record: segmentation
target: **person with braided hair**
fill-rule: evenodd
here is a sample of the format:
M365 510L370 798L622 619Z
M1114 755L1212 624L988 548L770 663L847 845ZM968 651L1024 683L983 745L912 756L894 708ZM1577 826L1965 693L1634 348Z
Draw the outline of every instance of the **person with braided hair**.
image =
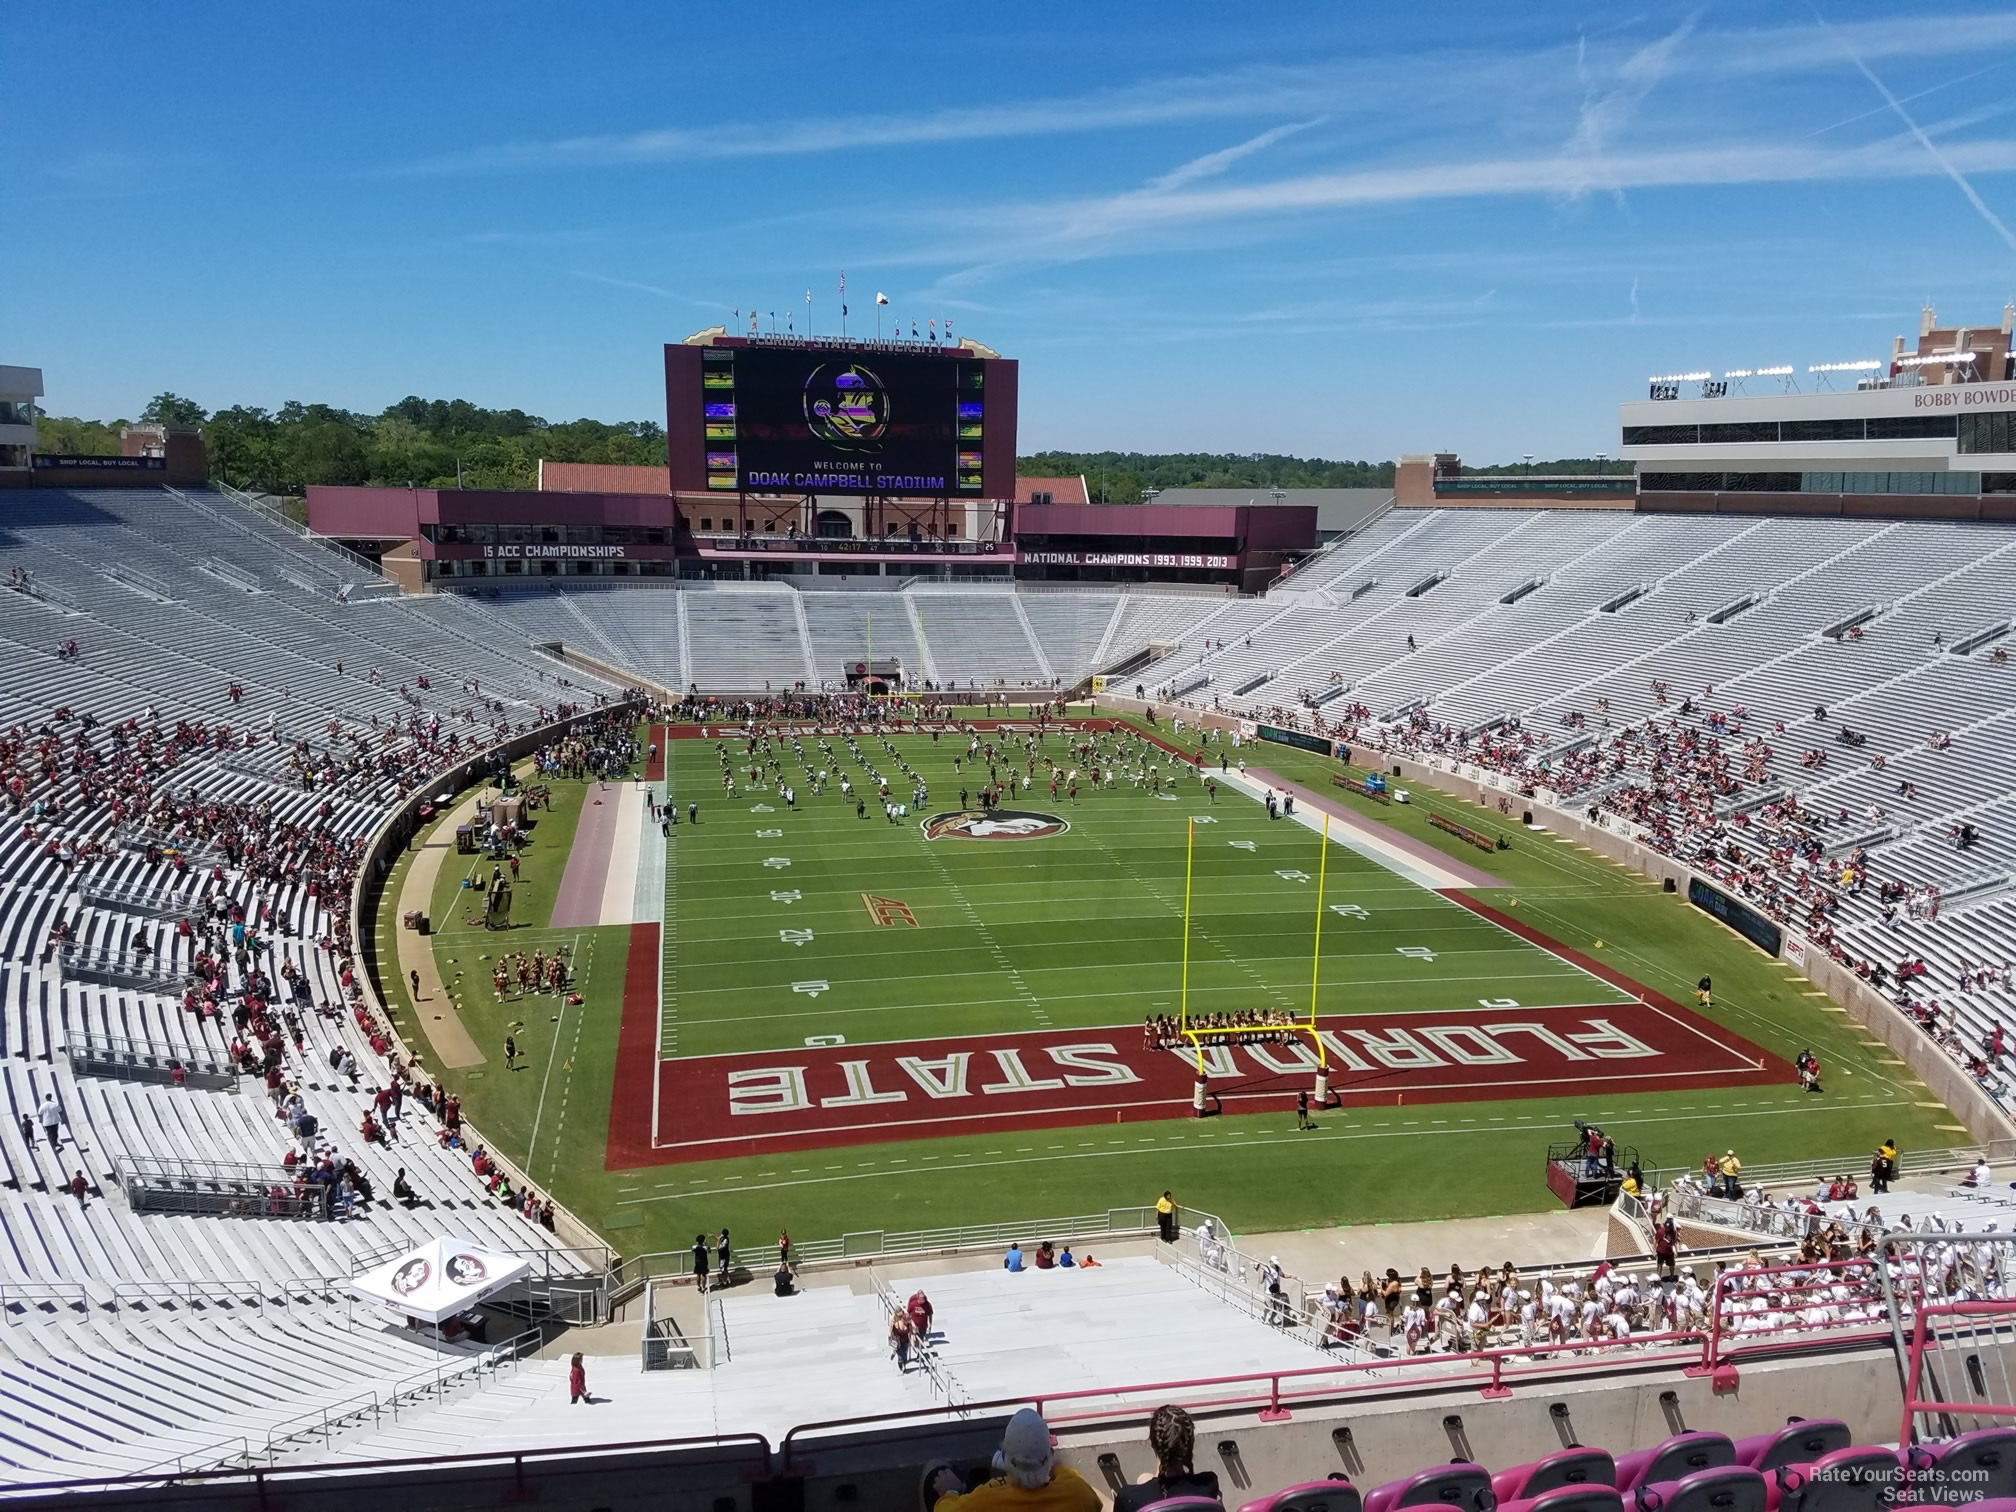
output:
M1149 1421L1148 1440L1158 1462L1155 1472L1138 1483L1117 1491L1112 1512L1138 1512L1166 1499L1182 1496L1218 1497L1221 1491L1214 1471L1197 1472L1194 1467L1195 1426L1189 1413L1177 1405L1162 1405L1155 1410Z

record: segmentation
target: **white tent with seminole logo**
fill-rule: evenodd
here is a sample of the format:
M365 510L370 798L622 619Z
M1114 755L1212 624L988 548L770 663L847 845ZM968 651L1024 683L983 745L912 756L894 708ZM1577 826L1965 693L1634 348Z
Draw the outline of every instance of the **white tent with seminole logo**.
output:
M359 1297L378 1304L400 1324L413 1320L438 1324L518 1282L530 1273L531 1263L522 1257L500 1254L459 1238L441 1237L353 1277L350 1285Z

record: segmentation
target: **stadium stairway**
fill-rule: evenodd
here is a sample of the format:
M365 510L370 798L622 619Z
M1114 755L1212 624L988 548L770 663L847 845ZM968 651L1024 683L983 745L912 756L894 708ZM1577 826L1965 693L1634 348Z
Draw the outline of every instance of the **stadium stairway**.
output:
M632 1440L710 1431L766 1433L775 1441L794 1424L928 1409L944 1400L922 1369L898 1376L886 1348L887 1316L874 1292L857 1292L844 1282L780 1299L754 1288L717 1298L716 1335L725 1327L729 1357L713 1370L642 1372L634 1354L588 1358L587 1371L596 1410L580 1412L569 1406L565 1360L531 1363L483 1394L405 1415L396 1429L352 1436L336 1452L354 1458L459 1452L496 1433L523 1448ZM935 1304L932 1355L961 1402L1099 1387L1132 1380L1198 1378L1319 1365L1320 1358L1279 1331L1209 1297L1152 1257L1126 1257L1087 1270L938 1272L921 1265L902 1266L883 1279L901 1295L922 1287Z

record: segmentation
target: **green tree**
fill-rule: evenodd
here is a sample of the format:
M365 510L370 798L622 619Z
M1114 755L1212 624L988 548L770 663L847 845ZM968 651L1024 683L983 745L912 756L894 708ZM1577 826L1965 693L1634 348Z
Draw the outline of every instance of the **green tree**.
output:
M121 452L120 429L128 423L123 419L110 422L50 416L37 410L37 448L46 453L93 456L117 455Z
M304 419L285 429L281 443L283 486L290 493L310 485L362 484L367 480L368 472L365 438L357 429L337 418Z
M164 390L151 399L141 415L142 422L181 427L200 427L207 417L207 412L194 401Z
M277 490L282 484L278 425L271 414L262 408L254 406L234 406L217 411L203 427L213 475L237 487Z

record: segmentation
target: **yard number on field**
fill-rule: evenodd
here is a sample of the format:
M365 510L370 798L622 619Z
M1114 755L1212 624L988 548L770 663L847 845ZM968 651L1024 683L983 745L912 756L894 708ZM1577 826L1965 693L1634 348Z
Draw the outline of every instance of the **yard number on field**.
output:
M806 1037L805 1044L807 1048L823 1048L844 1046L846 1042L844 1036L833 1034L826 1034Z
M774 812L774 807L766 803L759 803L752 806L750 812L759 814L764 813Z
M799 947L811 943L814 938L814 932L809 929L784 929L779 931L780 941Z
M762 863L766 868L777 869L788 868L792 863L789 857L768 857Z
M1227 843L1232 847L1247 852L1253 852L1257 850L1256 842L1249 840L1234 840Z
M1330 904L1328 909L1342 917L1354 919L1367 919L1371 916L1368 911L1361 906L1354 904Z
M797 890L773 890L770 894L770 900L788 905L801 900L803 894Z
M1277 869L1276 875L1284 880L1302 883L1312 880L1311 875L1299 869Z
M1396 952L1404 956L1430 962L1436 959L1435 953L1428 948L1417 946L1396 947Z
M1521 1006L1518 1000L1507 998L1480 998L1478 1002L1480 1007L1491 1010L1513 1010Z
M1215 824L1216 821L1214 816L1206 815L1192 815L1191 822L1195 824Z
M769 829L761 829L756 832L756 838L783 838L784 832L780 829L771 828Z
M796 993L804 994L815 998L822 993L830 989L830 983L825 980L796 981L792 985L792 990Z

